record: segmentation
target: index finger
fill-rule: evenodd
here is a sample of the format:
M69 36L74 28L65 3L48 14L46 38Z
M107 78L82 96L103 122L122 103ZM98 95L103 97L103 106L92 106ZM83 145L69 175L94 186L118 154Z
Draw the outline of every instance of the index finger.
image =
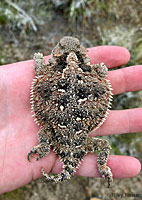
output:
M123 178L133 177L139 174L141 169L141 165L139 161L136 158L128 156L114 155L110 155L108 161L108 165L111 169L113 174L114 179ZM82 162L78 170L77 171L76 175L82 176L95 177L100 177L100 174L97 168L97 156L98 155L89 153L84 158L84 162ZM62 169L62 165L58 158L55 163L51 171L53 173L60 173Z
M126 48L118 46L97 46L99 47L94 47L87 49L89 50L88 55L91 59L91 64L96 64L101 62L105 63L105 64L108 68L112 68L121 66L127 64L130 58L130 54L128 50Z
M108 68L112 68L117 67L122 65L127 64L130 58L130 54L128 50L126 48L117 46L100 46L96 47L88 48L88 56L89 56L91 60L91 64L96 64L102 62L106 63L105 64ZM24 70L27 66L29 70L34 67L34 61L32 60L25 60L27 61L23 61L15 63L5 65L1 66L1 70L6 70L11 68L11 67L18 71L21 66ZM45 62L46 64L51 56L52 55L47 55L49 56L45 56Z

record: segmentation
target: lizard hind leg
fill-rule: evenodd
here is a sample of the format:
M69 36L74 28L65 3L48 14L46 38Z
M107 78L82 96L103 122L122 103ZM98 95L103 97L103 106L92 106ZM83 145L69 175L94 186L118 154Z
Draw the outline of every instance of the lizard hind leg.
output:
M50 151L50 135L47 134L44 129L40 129L38 133L39 142L41 142L36 146L35 146L30 150L28 154L27 158L30 162L32 156L35 154L36 154L39 156L35 159L38 160L39 160L39 159L44 157L48 155Z
M111 170L107 165L107 161L109 156L110 150L111 148L107 140L104 139L94 138L89 137L88 140L87 147L88 151L92 152L96 151L100 151L99 152L97 160L98 169L103 179L107 178L108 182L108 188L109 188L111 183L113 180L113 176Z

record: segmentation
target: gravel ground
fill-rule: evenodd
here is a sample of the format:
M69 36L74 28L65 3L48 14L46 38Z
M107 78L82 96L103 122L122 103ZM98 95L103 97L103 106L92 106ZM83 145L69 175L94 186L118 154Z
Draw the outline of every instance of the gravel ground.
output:
M57 184L57 185L49 183L44 183L42 179L35 181L30 184L26 186L26 189L31 192L26 193L25 199L28 200L60 200L88 200L92 198L96 198L104 200L109 200L123 199L127 200L131 199L133 200L138 199L142 199L142 173L136 177L129 179L114 180L114 182L112 186L108 189L103 181L99 179L83 177L75 177L69 181L61 184Z

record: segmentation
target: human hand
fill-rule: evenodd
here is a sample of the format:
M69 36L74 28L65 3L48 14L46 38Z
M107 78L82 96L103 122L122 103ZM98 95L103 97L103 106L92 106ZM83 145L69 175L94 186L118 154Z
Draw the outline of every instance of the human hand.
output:
M30 89L32 81L34 77L34 60L30 61L26 61L8 65L0 66L0 142L0 193L7 192L15 189L29 183L29 182L42 176L41 171L41 167L45 168L47 173L53 172L54 173L58 173L61 171L62 165L56 155L51 151L47 157L39 160L38 162L33 158L31 163L27 159L27 155L32 147L38 144L38 138L37 134L39 127L34 123L30 108ZM103 125L91 135L96 136L137 132L142 131L142 108L135 109L123 110L115 111L111 111ZM124 92L140 90L142 89L142 64L121 69L113 70L108 73L108 78L111 82L114 94L119 94ZM104 62L108 68L114 68L126 64L129 60L129 53L125 48L112 46L102 46L100 47L90 48L88 53L92 64L97 63ZM139 161L132 157L126 156L110 155L107 165L111 168L114 178L122 178L135 176L139 173L141 166ZM77 175L81 176L100 177L99 173L97 169L97 155L93 154L88 154L84 159L84 160L77 171ZM49 57L46 57L46 63Z

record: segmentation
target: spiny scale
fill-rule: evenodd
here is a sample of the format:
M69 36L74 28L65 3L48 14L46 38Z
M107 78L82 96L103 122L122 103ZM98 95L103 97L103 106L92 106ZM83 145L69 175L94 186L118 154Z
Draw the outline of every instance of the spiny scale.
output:
M85 155L89 152L99 151L97 163L100 174L108 180L108 188L112 180L112 174L110 169L107 165L107 161L109 154L111 148L107 140L89 137L90 132L100 127L106 118L110 107L111 107L112 95L110 82L106 79L107 73L107 68L104 63L92 65L90 64L90 60L87 55L87 49L81 45L80 45L79 39L67 36L67 37L62 38L52 51L52 56L48 64L44 64L44 59L41 53L34 53L35 69L35 77L32 84L31 91L31 99L30 97L32 113L35 118L34 120L40 127L38 134L39 140L39 144L31 149L28 155L28 161L34 153L38 155L37 160L46 156L47 156L50 151L50 147L52 146L54 151L59 157L63 164L63 169L61 173L57 175L46 174L43 168L40 170L45 178L54 182L63 181L70 178L76 171Z

